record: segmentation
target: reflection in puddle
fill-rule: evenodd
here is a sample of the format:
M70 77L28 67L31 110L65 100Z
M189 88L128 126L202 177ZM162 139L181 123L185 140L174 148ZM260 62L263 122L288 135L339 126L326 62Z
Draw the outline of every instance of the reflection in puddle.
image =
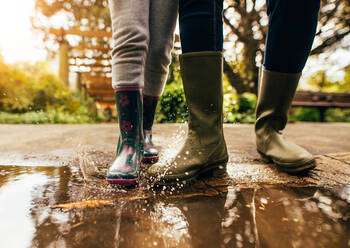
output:
M32 238L35 231L34 224L30 216L31 200L32 197L30 189L36 186L40 186L47 181L47 177L41 174L37 174L33 175L22 175L11 180L0 188L0 219L2 224L0 224L0 233L2 237L0 243L2 242L7 245L1 247L28 247L31 243Z
M151 217L151 230L157 237L161 239L163 247L181 247L185 248L187 247L191 247L189 244L190 238L187 219L181 210L173 204L156 203L154 207L154 210L150 213Z
M258 189L243 188L232 186L227 187L221 195L213 197L174 198L170 199L157 197L139 200L127 200L124 196L124 202L119 202L117 196L103 185L88 186L67 167L36 167L0 166L0 247L151 247L270 247L316 247L350 247L350 185L334 187L330 189L310 187L299 188L283 187L262 187ZM114 205L95 208L76 209L67 211L49 208L55 204L94 199L109 198L114 200ZM81 197L81 191L86 195Z

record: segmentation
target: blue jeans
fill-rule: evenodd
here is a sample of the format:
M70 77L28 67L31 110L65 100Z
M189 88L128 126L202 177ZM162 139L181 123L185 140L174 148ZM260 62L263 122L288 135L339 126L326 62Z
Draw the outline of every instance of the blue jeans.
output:
M182 53L206 51L223 51L223 24L222 20L223 0L179 0L179 22Z
M265 53L263 62L265 69L273 71L289 73L297 73L302 71L310 52L315 35L320 5L320 0L266 0L267 9L267 13L269 17L269 27L267 36ZM183 53L205 51L222 51L223 41L222 15L223 5L223 0L179 0L179 13L180 33L182 49Z
M318 18L318 13L320 6L320 0L266 0L267 9L267 13L269 17L269 24L263 65L265 69L273 71L289 73L298 73L302 71L310 53L316 30Z

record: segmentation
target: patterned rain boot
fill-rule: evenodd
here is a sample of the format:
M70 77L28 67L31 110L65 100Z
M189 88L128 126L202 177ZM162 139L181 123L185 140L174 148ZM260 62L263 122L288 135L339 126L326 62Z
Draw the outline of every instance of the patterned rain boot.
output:
M159 154L152 141L152 129L154 118L159 97L155 97L151 96L143 95L143 125L144 143L144 147L143 162L146 163L156 163L159 159Z
M122 87L117 89L116 88L115 96L120 128L120 134L117 151L117 156L115 160L108 170L107 175L107 182L114 185L133 186L138 183L139 171L143 154L143 144L142 121L142 103L141 88L137 87Z

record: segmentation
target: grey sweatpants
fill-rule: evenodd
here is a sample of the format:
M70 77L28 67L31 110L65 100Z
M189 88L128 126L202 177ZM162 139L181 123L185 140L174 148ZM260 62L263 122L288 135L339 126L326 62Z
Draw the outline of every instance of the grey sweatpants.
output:
M112 87L115 89L119 87L132 86L143 87L143 94L151 96L161 96L168 73L168 67L171 61L171 51L173 47L174 35L178 10L178 0L109 0L109 5L111 14L113 34L112 67Z

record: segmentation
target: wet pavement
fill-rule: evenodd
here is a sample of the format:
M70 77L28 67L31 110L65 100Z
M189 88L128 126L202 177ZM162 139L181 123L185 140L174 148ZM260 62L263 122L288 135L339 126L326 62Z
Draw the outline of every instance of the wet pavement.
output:
M200 179L195 183L181 187L152 188L144 179L137 188L115 188L108 186L103 178L108 165L113 159L117 133L116 125L0 125L0 247L188 247L350 247L350 132L350 124L290 124L286 131L287 137L305 147L317 156L318 168L305 177L290 176L277 170L273 165L262 164L254 149L254 138L251 125L226 125L225 131L230 157L227 173L220 177ZM154 133L154 142L161 146L162 164L174 155L184 140L186 129L184 125L156 125Z

